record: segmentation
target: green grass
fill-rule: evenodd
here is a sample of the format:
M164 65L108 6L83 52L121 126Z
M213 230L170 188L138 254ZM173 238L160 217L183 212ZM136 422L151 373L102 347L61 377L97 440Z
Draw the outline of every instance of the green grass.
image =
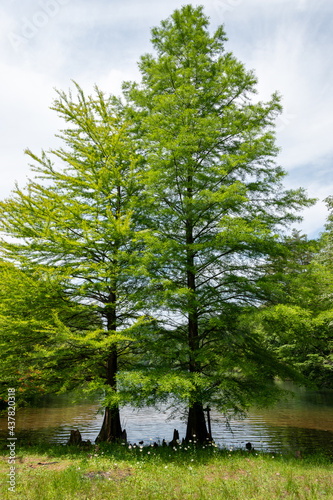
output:
M102 445L85 449L60 445L48 445L30 446L17 443L16 455L16 487L15 492L8 491L8 454L3 448L0 466L1 481L0 499L49 500L53 499L60 500L124 499L129 500L142 499L146 500L155 499L171 500L182 499L221 499L242 500L261 499L265 500L278 499L333 499L333 476L332 457L317 455L304 456L300 460L290 455L240 451L220 450L212 446L198 448L192 445L177 448L131 447L127 445Z

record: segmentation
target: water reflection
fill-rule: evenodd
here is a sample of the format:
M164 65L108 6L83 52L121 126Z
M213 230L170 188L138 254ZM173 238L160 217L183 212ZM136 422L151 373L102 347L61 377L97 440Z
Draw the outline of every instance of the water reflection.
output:
M225 418L212 410L212 432L216 443L224 447L243 448L249 440L256 449L277 452L289 450L321 450L333 453L333 391L311 391L285 384L284 388L294 391L295 397L280 403L271 410L254 410L245 420L230 420L230 427L226 426ZM84 440L90 439L92 443L97 436L102 424L103 417L98 411L98 402L90 403L85 402L78 405L70 405L68 397L61 397L46 404L40 408L21 409L17 414L16 421L17 438L35 441L45 441L66 443L71 429L78 428ZM126 406L121 411L122 426L126 428L129 442L133 443L143 440L147 444L152 441L172 438L174 428L178 428L181 438L185 435L185 422L178 417L170 418L170 410L162 406L159 412L148 407L138 411ZM7 438L7 417L0 417L0 436Z

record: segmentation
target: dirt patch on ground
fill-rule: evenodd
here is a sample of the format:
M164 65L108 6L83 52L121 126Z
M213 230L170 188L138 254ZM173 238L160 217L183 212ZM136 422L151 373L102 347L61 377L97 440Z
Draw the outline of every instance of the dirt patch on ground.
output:
M101 478L105 478L116 482L125 480L134 473L129 469L114 469L116 470L104 471L93 471L83 474L83 477L88 479L92 479L100 477Z
M56 471L60 471L64 470L70 466L70 462L47 460L41 462L37 459L25 459L22 461L22 465L26 470L27 468L32 469L44 469ZM19 466L18 469L20 468Z
M41 459L41 457L25 457L15 456L15 465L17 470L27 469L31 469L44 468L50 470L63 470L70 466L71 462L68 460L59 460L52 458L46 458ZM0 464L0 468L1 472L6 472L8 467L8 457L1 457Z
M205 480L209 482L214 481L218 479L229 480L236 480L249 474L251 474L247 471L242 469L238 469L233 471L230 471L230 469L217 468L214 466L209 468L209 472L205 476Z
M62 471L75 464L69 459L66 460L53 458L43 458L34 456L28 457L22 457L16 456L15 465L17 472L21 471L34 470ZM89 471L82 474L82 477L87 479L104 478L117 482L126 480L129 476L133 475L133 471L129 468L121 469L116 468L105 471ZM0 472L7 473L9 468L8 457L1 456L0 459Z

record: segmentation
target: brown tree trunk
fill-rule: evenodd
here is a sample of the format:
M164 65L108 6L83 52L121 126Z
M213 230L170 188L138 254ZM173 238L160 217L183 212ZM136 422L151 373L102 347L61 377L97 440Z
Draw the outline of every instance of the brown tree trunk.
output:
M201 369L200 364L197 360L197 353L200 347L199 338L198 309L196 295L196 280L194 256L193 245L194 244L192 215L190 210L186 223L186 236L187 258L187 288L191 291L189 301L188 331L189 353L189 369L190 373L200 373ZM192 439L201 443L206 442L209 436L206 425L202 403L196 399L195 391L189 403L189 409L186 434L186 441ZM187 193L190 200L192 197L192 176L188 175L188 186Z
M120 415L119 408L110 408L106 407L105 410L104 418L102 426L98 436L96 439L96 442L100 442L104 441L107 442L111 442L122 439L122 432L120 420Z
M209 434L207 430L204 413L203 407L201 403L195 403L189 409L187 424L186 434L185 441L195 440L199 443L206 443L209 438Z
M114 407L106 407L102 426L98 436L95 442L107 441L107 442L119 440L122 438L122 432L120 420L120 415L119 406ZM112 391L117 392L117 383L116 378L118 367L118 357L117 348L115 347L108 357L106 365L106 381ZM110 309L107 315L107 322L108 332L115 331L116 329L116 295L113 291L110 295L109 304Z
M120 420L120 416L119 407L111 407L113 408L106 407L104 417L103 423L99 434L97 438L96 437L96 442L105 441L109 441L107 442L118 440L122 438L122 432ZM117 364L117 352L115 349L109 357L107 364L107 381L109 386L115 391L117 390L116 384Z

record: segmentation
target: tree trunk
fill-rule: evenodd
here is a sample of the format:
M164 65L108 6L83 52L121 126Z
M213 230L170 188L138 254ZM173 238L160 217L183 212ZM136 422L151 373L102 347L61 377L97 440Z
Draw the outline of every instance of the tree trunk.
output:
M96 439L96 442L107 441L105 442L110 442L122 439L122 432L120 420L120 415L119 408L110 408L106 407L105 410L104 418L102 426L98 436Z
M206 443L209 438L209 434L207 430L204 413L203 407L201 403L194 403L189 409L186 434L185 441L195 440L199 443Z
M197 353L200 347L199 340L198 308L196 296L196 280L194 256L193 246L194 242L193 231L193 223L190 209L186 223L187 270L187 287L191 292L189 300L188 332L189 352L189 369L190 373L200 373L201 369L200 364L197 360ZM195 391L189 403L189 409L186 436L186 441L192 439L202 443L206 442L209 437L207 430L202 403L196 399ZM192 176L188 175L188 186L187 193L189 199L192 199Z
M111 407L113 408L106 407L104 417L103 423L99 434L97 438L96 437L96 442L105 441L114 441L122 438L122 432L120 420L120 416L119 407ZM107 381L108 385L113 389L111 390L117 391L116 383L117 365L117 352L118 351L114 350L109 357L107 364Z
M107 441L107 442L119 440L122 438L122 430L121 428L119 406L113 407L106 407L102 426L99 434L95 442ZM116 378L118 367L118 356L117 349L116 346L107 359L106 370L106 381L112 391L117 392L117 383ZM116 330L116 295L113 291L110 295L109 303L111 306L107 314L107 322L108 332Z

